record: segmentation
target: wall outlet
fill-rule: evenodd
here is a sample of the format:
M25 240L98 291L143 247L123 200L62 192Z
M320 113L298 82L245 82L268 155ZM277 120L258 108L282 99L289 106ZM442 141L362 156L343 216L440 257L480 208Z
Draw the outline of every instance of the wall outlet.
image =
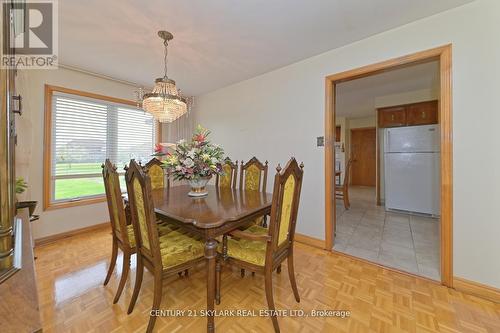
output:
M317 137L317 146L320 147L324 146L324 136L319 136L321 137Z

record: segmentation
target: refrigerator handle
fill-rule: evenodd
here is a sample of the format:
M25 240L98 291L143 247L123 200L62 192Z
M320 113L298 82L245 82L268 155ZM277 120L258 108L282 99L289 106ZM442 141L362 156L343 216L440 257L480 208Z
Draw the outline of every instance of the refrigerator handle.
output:
M388 129L386 129L385 143L384 152L390 151L389 147L390 139L390 130Z

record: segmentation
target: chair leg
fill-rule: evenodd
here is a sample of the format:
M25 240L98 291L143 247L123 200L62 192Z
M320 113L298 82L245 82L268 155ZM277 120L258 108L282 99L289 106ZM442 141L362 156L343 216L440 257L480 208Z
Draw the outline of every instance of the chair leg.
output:
M241 269L240 272L241 277L243 278L245 275L245 269Z
M160 304L161 304L162 290L162 273L163 272L159 271L154 273L154 292L152 309L151 310L150 317L148 325L146 332L151 333L153 330L156 320L157 316L153 315L151 315L155 310L159 310Z
M344 204L346 209L349 209L350 207L349 197L348 193L348 189L345 189L344 192Z
M300 298L296 282L294 270L293 251L291 248L289 255L287 259L287 262L289 277L292 288L296 301L300 303Z
M267 215L264 215L262 223L262 227L267 228Z
M118 246L116 241L113 237L112 252L112 254L110 263L108 271L104 282L104 286L106 286L107 285L109 281L113 271L116 264L117 257L118 253Z
M130 268L130 262L131 254L128 252L124 252L123 255L123 261L122 272L118 288L115 297L113 301L114 304L117 303L120 297L126 282Z
M268 305L268 307L271 313L271 317L275 333L279 333L280 331L276 314L274 301L273 297L272 282L272 271L266 269L265 274L265 287L266 297Z
M280 274L281 272L281 265L282 264L278 265L277 269L277 273Z
M130 302L127 314L130 314L133 310L138 297L139 292L141 288L142 280L143 279L144 267L140 256L138 253L137 258L136 279L135 281L133 293Z
M184 275L187 276L188 276L188 270L187 268L184 272Z
M220 298L221 278L221 273L222 267L221 262L222 258L218 257L216 263L216 290L215 301L218 306L220 303Z

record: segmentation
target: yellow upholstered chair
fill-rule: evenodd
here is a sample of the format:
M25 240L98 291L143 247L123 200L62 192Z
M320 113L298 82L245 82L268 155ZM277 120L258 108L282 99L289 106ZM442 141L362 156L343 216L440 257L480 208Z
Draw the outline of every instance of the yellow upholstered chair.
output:
M268 160L263 165L256 157L252 157L246 164L241 160L240 173L240 189L261 191L265 193L266 189L268 168ZM260 225L266 227L266 216L256 218L255 224Z
M289 278L296 301L300 303L300 299L295 279L293 259L293 248L296 222L303 175L303 164L299 166L293 157L287 164L283 170L278 166L274 182L274 188L271 212L268 229L255 225L243 231L237 230L230 232L229 237L224 235L222 249L218 248L222 254L223 261L253 271L265 272L265 289L268 306L270 310L275 310L272 288L272 272L277 269L282 262L287 259ZM217 271L216 300L220 303L220 267ZM272 311L272 319L275 332L280 332L275 311Z
M237 160L234 164L228 157L224 162L223 166L222 166L224 173L225 174L221 176L217 175L216 178L216 187L221 188L236 188L236 182L238 165L238 161Z
M163 164L158 158L153 158L145 165L144 165L143 169L149 176L151 180L151 186L152 190L163 189L170 189L170 176L168 171L163 168ZM174 224L168 221L163 220L162 224L166 224L175 230L179 232L185 233L185 231L179 228ZM188 273L188 269L184 272L187 277ZM179 276L182 276L182 272L179 272Z
M102 166L102 171L112 231L112 253L111 260L104 285L107 285L110 279L116 263L118 252L118 247L123 253L123 264L122 273L117 291L113 301L114 304L119 300L128 276L130 264L131 255L136 252L135 243L135 239L132 225L127 225L123 200L119 182L119 175L114 166L108 158ZM171 231L171 228L164 224L158 226L160 234L165 234Z
M163 188L169 188L170 184L170 179L165 177L165 172L162 166L162 162L156 158L152 158L144 167L144 169L147 170L149 176L151 180L151 184L152 190Z
M139 164L131 160L125 176L136 243L137 261L137 270L136 279L132 296L128 310L128 314L133 311L142 283L144 266L154 275L154 290L152 310L158 310L160 306L162 293L162 280L167 276L181 272L204 260L204 243L199 239L177 231L173 231L165 235L160 235L156 226L156 219L151 194L151 179ZM157 316L150 316L147 332L152 332Z
M252 157L246 164L241 160L240 173L240 189L253 190L265 192L266 190L267 176L268 168L268 164L267 160L263 165L256 157Z

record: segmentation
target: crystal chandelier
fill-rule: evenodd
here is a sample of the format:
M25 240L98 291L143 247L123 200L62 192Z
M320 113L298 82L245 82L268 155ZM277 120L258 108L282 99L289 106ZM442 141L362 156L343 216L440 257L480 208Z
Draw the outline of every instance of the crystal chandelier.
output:
M167 66L168 42L173 39L173 35L169 32L165 31L159 31L158 35L164 42L165 51L164 54L164 77L155 79L155 85L152 91L147 93L143 93L142 89L139 90L138 95L139 104L142 105L143 110L153 115L154 118L160 122L171 123L186 113L188 108L188 100L180 95L180 90L177 89L175 81L167 77Z

